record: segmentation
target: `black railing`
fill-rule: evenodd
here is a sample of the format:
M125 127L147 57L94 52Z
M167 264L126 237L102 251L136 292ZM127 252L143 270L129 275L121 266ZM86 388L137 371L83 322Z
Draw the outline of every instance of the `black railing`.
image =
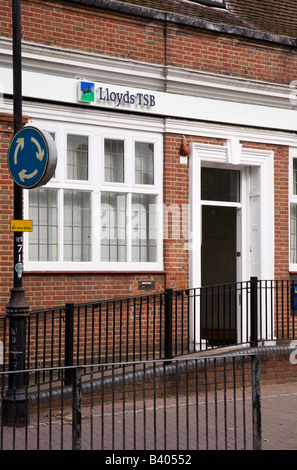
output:
M187 463L192 463L192 454L186 455L185 450L259 450L262 446L262 425L260 391L260 363L258 355L239 354L232 356L195 357L183 359L143 361L115 364L96 365L88 366L89 372L88 382L83 380L85 366L77 366L69 368L25 370L25 384L29 383L28 376L36 374L37 379L35 391L26 386L22 398L30 402L21 426L15 426L13 418L17 412L19 404L12 403L11 421L7 423L4 414L0 414L0 450L172 450L176 460L179 451L183 451L183 457L188 459ZM4 403L6 386L10 381L8 372L0 372L0 404ZM48 387L42 389L43 375L49 376ZM172 454L168 453L165 465L178 463L170 460ZM65 376L71 376L71 382L65 387ZM151 457L142 454L143 459ZM52 380L59 375L59 380ZM16 387L14 395L19 392Z
M165 292L77 305L70 303L62 307L31 312L27 320L26 361L26 368L30 369L109 363L164 359L209 349L233 345L260 345L266 342L289 341L296 338L296 324L297 300L294 306L294 283L290 281L265 281L252 278L250 281L224 285L182 290L167 289ZM9 334L9 319L5 316L0 318L0 370L8 370Z

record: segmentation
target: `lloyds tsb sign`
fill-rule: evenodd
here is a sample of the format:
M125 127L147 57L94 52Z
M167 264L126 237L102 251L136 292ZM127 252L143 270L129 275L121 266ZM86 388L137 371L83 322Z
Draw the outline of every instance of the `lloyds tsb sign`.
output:
M125 89L122 87L112 87L108 85L104 86L91 82L80 81L78 85L78 101L83 102L92 103L100 105L109 105L117 108L123 106L134 107L151 108L156 105L156 96L145 91Z

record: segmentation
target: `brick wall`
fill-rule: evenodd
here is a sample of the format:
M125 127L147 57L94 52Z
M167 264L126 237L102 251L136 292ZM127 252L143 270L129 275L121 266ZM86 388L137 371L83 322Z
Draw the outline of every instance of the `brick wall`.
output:
M1 176L0 181L0 205L1 209L0 226L0 270L1 274L0 291L0 315L5 314L5 307L8 302L10 295L10 290L13 284L13 236L10 230L10 220L13 219L14 204L13 187L13 181L10 175L7 161L8 153L8 149L10 141L13 136L13 120L11 115L4 114L0 114L0 172Z
M23 283L26 293L26 297L32 309L40 309L44 307L51 307L55 305L63 305L68 302L82 303L106 299L118 298L151 293L152 290L140 290L137 284L141 281L155 281L155 292L162 292L165 288L165 273L129 273L121 272L119 273L73 273L69 274L65 273L47 273L25 274Z
M93 8L83 8L52 1L22 0L22 11L23 40L30 42L133 60L157 64L164 64L226 75L278 83L289 83L296 78L297 53L293 48L239 37L167 24L167 31L161 22L132 17L127 15L104 11ZM4 0L1 10L2 20L0 24L0 36L11 37L11 1ZM165 34L167 39L165 51Z
M165 135L164 140L164 173L163 180L164 223L164 259L165 269L167 273L167 286L176 289L183 289L188 287L188 262L187 239L187 226L186 209L188 202L188 165L180 164L180 149L182 141L182 136L178 135Z
M153 21L148 22L139 18L133 20L128 16L111 13L92 8L82 8L49 1L30 1L22 0L22 20L23 40L35 43L69 49L82 51L134 60L159 64L164 62L164 54L163 29L161 25ZM4 1L4 17L9 19L1 29L1 36L11 37L10 22L10 2Z
M296 78L296 70L297 56L295 51L289 47L284 47L269 43L253 41L243 38L202 31L195 31L184 28L173 27L168 29L167 61L168 65L179 66L183 65L186 68L219 74L275 83L289 83Z
M215 73L270 82L288 84L296 78L297 53L293 48L255 40L175 25L168 23L165 28L163 23L113 12L101 11L95 8L85 8L52 1L22 0L22 11L23 40L35 43L133 60L157 64L164 64ZM3 0L1 8L0 36L11 37L11 1Z

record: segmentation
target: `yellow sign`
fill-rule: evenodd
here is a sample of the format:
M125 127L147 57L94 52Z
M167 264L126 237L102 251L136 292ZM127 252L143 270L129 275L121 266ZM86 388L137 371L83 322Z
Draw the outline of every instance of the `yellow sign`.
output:
M11 220L10 230L12 231L21 232L32 232L33 228L33 221L31 220Z

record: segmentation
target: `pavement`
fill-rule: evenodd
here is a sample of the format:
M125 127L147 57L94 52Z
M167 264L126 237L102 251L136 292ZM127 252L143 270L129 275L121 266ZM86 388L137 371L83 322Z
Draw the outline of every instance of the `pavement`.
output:
M234 399L232 391L226 395L221 390L215 400L213 393L208 393L206 397L199 397L199 402L195 395L162 398L131 401L127 400L123 409L123 404L115 404L94 405L90 412L90 405L83 403L81 416L82 430L81 438L77 441L82 450L104 450L103 459L113 458L105 464L125 463L139 467L142 460L142 467L149 457L144 457L141 451L156 452L178 452L183 455L189 450L253 450L251 399L250 392L247 388L244 399L240 392ZM0 450L72 450L72 410L63 405L63 416L58 408L43 407L37 414L32 410L29 426L25 428L5 428L2 435L0 427ZM297 382L261 386L262 440L262 451L278 450L297 450ZM142 459L137 462L114 461L117 458L121 459L121 449L126 451L125 455L135 456L142 455ZM149 462L155 466L157 462Z
M261 401L262 423L262 450L297 450L297 381L292 383L280 384L261 387Z

